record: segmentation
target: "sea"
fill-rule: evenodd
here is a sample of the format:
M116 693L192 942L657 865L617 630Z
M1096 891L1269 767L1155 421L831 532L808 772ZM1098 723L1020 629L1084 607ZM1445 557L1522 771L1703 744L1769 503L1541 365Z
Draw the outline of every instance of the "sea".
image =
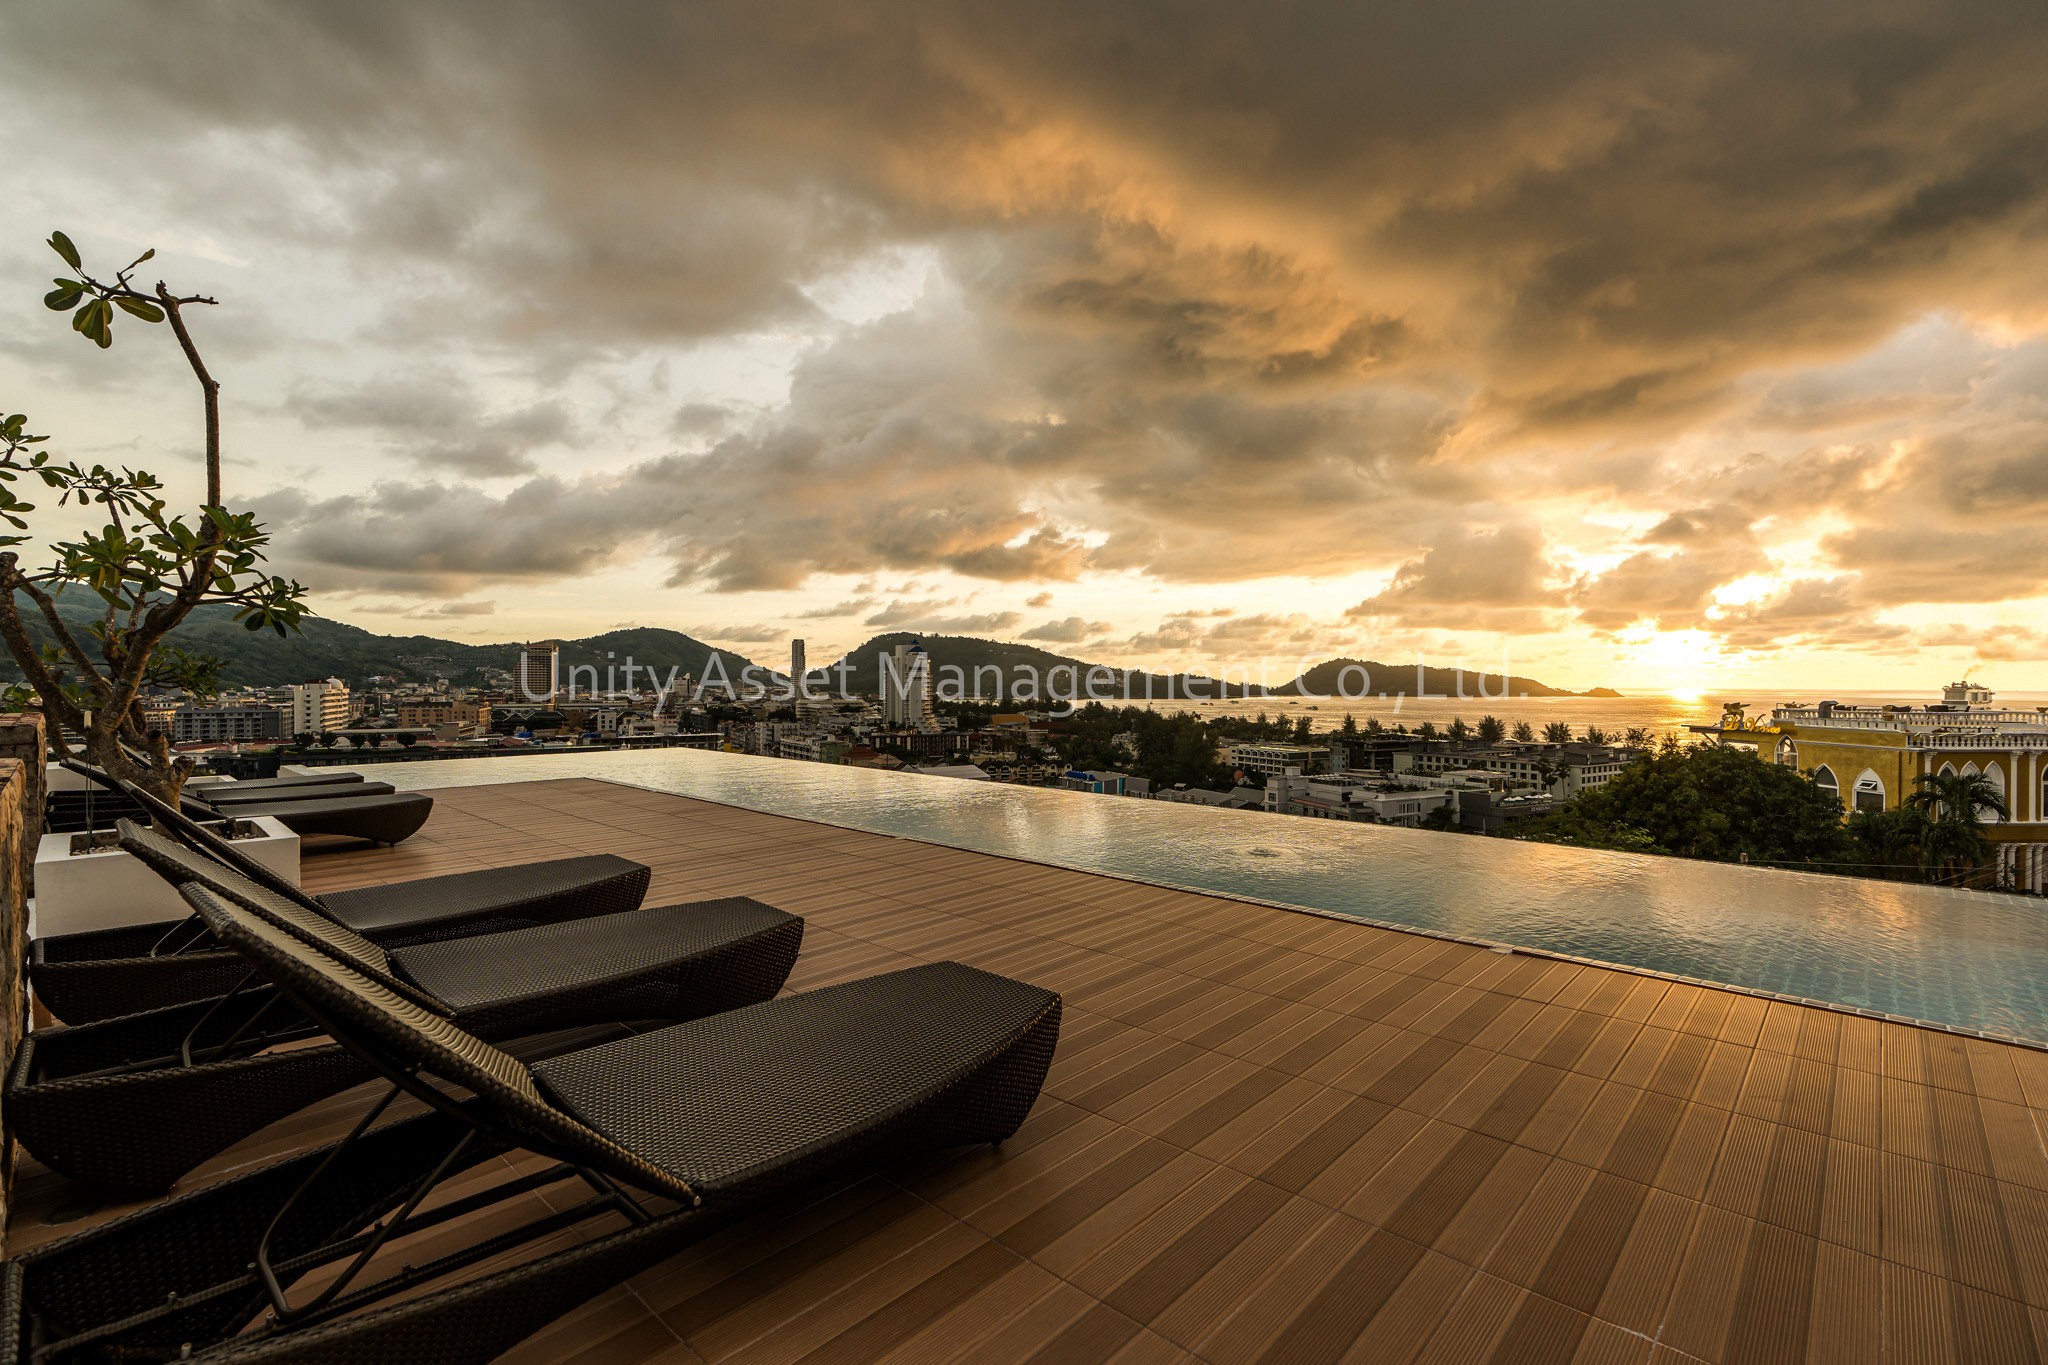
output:
M1473 725L1484 715L1494 715L1512 727L1524 719L1540 734L1547 724L1561 720L1579 732L1592 725L1611 733L1642 725L1658 735L1689 736L1689 727L1718 722L1725 702L1744 702L1752 718L1766 718L1774 705L1834 700L1850 704L1923 703L1940 700L1940 692L1914 693L1862 691L1801 692L1780 689L1768 691L1729 690L1647 693L1611 698L1583 697L1433 697L1397 696L1297 698L1274 696L1204 701L1154 701L1151 708L1165 712L1190 711L1208 717L1228 715L1309 718L1315 731L1336 730L1348 713L1362 726L1372 716L1389 728L1403 723L1412 729L1428 720L1441 728L1458 717ZM2048 693L2013 692L1997 694L1997 706L2023 709L2048 704Z

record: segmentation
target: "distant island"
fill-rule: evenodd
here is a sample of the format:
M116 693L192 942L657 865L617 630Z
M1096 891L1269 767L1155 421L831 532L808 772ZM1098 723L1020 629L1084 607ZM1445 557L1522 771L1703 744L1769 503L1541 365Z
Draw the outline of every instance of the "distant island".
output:
M1527 677L1348 658L1329 659L1277 687L1195 673L1156 673L1052 653L1029 645L965 636L879 633L831 663L812 662L813 677L823 671L826 686L871 695L881 691L879 660L900 645L921 643L931 664L936 691L949 696L948 678L962 678L972 693L975 678L1051 677L1060 691L1089 689L1100 698L1184 700L1269 696L1437 696L1484 701L1560 697L1617 698L1621 694L1604 687L1574 693ZM384 635L326 618L308 618L301 633L285 637L246 630L223 608L202 608L172 637L175 644L225 660L224 680L231 685L258 685L334 676L357 686L373 675L420 683L443 677L458 685L479 682L485 670L508 672L516 667L522 642L471 644L424 635ZM560 667L605 669L631 659L638 668L742 684L743 677L787 673L787 661L764 664L675 630L635 626L560 643ZM95 602L78 596L60 602L60 613L76 631L98 618Z

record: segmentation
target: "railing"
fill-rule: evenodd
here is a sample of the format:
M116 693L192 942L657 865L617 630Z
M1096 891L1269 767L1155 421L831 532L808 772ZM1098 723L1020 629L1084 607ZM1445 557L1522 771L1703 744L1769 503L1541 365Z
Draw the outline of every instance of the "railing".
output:
M1777 707L1772 712L1772 721L1846 728L1911 730L1935 727L2016 725L2048 727L2048 710L1975 709L1932 712L1921 709L1900 709L1888 714L1877 708L1836 707L1824 714L1816 707Z
M1909 747L1918 748L1991 750L2012 749L2048 749L2048 731L2018 732L1987 729L1979 732L1946 732L1909 736Z

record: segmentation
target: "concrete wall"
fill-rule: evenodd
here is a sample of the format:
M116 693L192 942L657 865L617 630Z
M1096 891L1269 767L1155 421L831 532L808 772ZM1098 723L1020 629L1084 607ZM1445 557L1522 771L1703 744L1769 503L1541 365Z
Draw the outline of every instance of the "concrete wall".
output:
M28 863L23 836L25 824L40 824L40 820L28 818L40 808L29 804L27 796L31 766L16 758L0 759L0 937L0 1022L0 1077L8 1073L26 1023L26 887ZM9 1208L14 1165L14 1142L0 1113L0 1227L4 1227Z
M40 816L47 787L45 718L38 712L0 714L0 759L18 759L24 766L23 811L36 813L24 821L25 855L23 860L26 894L33 897L32 869L42 823Z
M0 715L0 1077L8 1074L27 1019L26 989L27 899L32 893L33 858L41 832L46 759L44 718L38 713ZM0 1229L4 1229L11 1206L11 1188L15 1163L15 1144L0 1112Z

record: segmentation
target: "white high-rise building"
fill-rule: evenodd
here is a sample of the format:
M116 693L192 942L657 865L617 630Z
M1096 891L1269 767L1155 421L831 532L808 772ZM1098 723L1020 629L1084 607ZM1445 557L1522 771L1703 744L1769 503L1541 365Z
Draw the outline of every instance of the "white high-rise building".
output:
M791 641L791 653L790 678L792 687L800 697L804 690L803 685L807 670L806 647L804 639L798 638Z
M887 728L937 729L932 703L929 657L919 642L895 645L892 657L881 660L882 720Z
M285 721L286 734L317 734L345 727L351 717L349 689L341 679L332 677L290 686Z

